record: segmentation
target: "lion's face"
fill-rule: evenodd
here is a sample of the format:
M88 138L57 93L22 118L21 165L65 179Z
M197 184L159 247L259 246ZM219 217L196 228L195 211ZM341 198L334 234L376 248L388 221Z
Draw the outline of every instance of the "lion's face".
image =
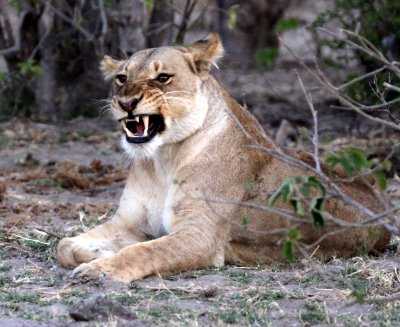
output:
M196 43L189 47L164 47L139 51L127 60L123 61L116 61L107 56L103 59L101 67L107 79L112 79L112 94L111 109L114 117L120 122L123 133L122 141L124 149L132 156L146 157L153 156L157 149L163 145L178 142L189 136L202 126L207 110L207 102L201 86L208 73L210 67L222 54L222 47L217 36L213 33L208 39Z

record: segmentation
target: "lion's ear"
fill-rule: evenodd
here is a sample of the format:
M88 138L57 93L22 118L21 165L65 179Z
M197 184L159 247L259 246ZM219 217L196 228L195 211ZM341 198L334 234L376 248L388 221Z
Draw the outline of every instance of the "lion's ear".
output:
M117 73L120 68L121 65L121 61L120 61L113 59L109 56L105 55L100 64L100 69L103 73L104 79L107 81L113 78Z
M198 41L189 46L188 48L192 54L194 59L194 62L199 72L205 71L209 71L212 65L218 67L217 64L218 60L222 58L224 53L224 49L217 33L210 33L206 38Z

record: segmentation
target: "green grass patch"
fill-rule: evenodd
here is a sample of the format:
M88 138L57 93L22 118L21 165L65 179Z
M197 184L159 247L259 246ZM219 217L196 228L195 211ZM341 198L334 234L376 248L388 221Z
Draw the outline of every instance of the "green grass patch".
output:
M1 288L12 283L12 282L11 278L3 276L1 277L0 278L0 288Z
M309 273L301 279L300 283L302 287L306 287L315 286L317 285L324 280L324 276L319 273Z
M379 327L380 326L399 326L400 324L400 303L396 301L394 302L387 303L385 304L377 305L375 311L374 309L371 315L370 314L370 319L373 321L378 322Z
M123 292L125 293L120 293L114 296L114 299L118 301L120 303L125 306L130 306L136 304L142 300L143 298L143 296L135 293L127 292Z
M326 320L326 315L322 305L315 303L307 303L305 306L305 311L300 314L300 317L303 322L311 324L311 325L318 324Z
M58 243L58 239L54 238L48 239L45 240L36 236L32 234L25 235L14 235L14 239L21 245L25 248L35 253L40 254L41 261L47 262L52 260L56 260L56 248Z
M140 319L156 321L156 322L165 324L173 322L174 324L181 325L192 325L194 319L195 321L197 314L191 310L182 310L174 306L169 306L165 305L156 308L152 308L148 310L143 310L139 309L136 313Z
M226 271L225 274L230 280L237 284L249 284L251 281L253 277L254 276L250 273L246 271Z
M19 303L21 302L26 303L38 303L40 299L38 295L34 293L21 294L19 293L14 292L10 293L2 294L0 297L1 300L6 302Z
M0 272L9 272L12 268L12 266L10 265L0 265Z

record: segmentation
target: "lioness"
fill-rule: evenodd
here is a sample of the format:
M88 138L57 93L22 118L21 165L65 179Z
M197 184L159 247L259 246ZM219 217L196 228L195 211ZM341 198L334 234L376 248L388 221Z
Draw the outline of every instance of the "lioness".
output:
M113 80L112 113L122 126L122 145L132 160L127 181L117 212L111 220L81 235L61 240L58 246L58 257L62 267L75 268L73 276L104 274L114 279L127 282L158 274L170 274L228 263L240 264L269 263L282 260L282 237L287 226L295 224L302 234L302 242L312 244L325 233L330 232L320 243L314 256L351 256L363 247L368 251L382 252L391 235L380 225L367 225L362 228L349 229L339 234L331 233L336 227L332 224L317 230L307 219L292 221L267 211L258 210L245 204L266 204L266 195L273 193L287 176L304 175L304 171L294 167L262 151L246 146L253 144L279 151L278 147L270 140L254 117L234 100L228 94L209 73L210 69L223 56L223 48L217 34L210 34L207 38L188 46L163 47L139 51L126 60L118 61L105 56L100 65L106 80ZM361 222L366 216L354 208L331 197L325 204L325 210L334 216L351 223ZM340 185L344 192L374 212L381 210L372 192L361 184L344 184ZM312 156L300 155L301 160L312 164ZM243 218L246 217L247 225L243 227Z

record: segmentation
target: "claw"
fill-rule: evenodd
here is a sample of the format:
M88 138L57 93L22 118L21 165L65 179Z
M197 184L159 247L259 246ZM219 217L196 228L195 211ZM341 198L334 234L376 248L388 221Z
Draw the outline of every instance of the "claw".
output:
M72 271L69 275L70 278L75 279L79 279L86 278L93 279L105 276L105 274L100 271L95 267L87 263L83 263Z

